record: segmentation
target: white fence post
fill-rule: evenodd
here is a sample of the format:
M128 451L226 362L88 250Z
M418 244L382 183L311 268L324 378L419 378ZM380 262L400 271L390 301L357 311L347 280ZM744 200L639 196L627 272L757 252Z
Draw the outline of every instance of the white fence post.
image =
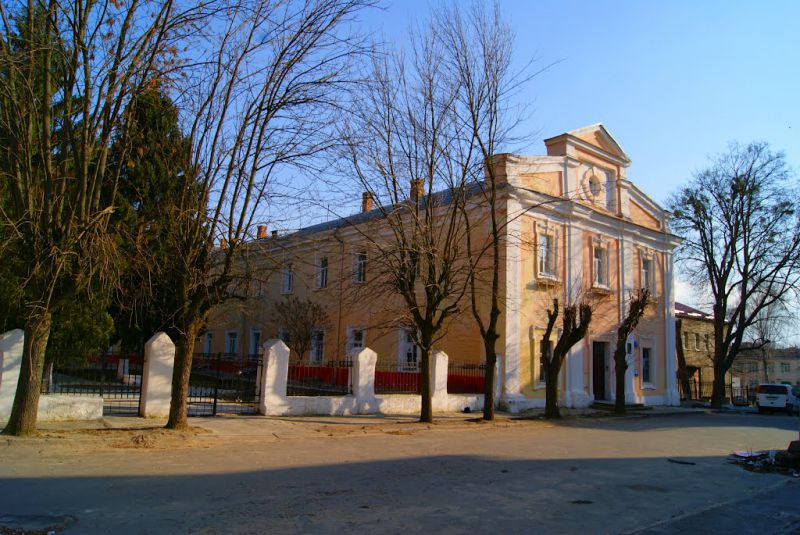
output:
M263 345L263 353L262 376L260 382L259 414L281 414L288 409L287 392L287 385L289 362L289 349L284 342L278 339L269 339Z
M143 417L167 417L169 413L172 389L172 381L175 352L175 345L166 333L158 332L145 344L145 353L141 384L139 415Z
M445 352L438 350L434 350L432 356L432 367L433 385L432 402L434 410L442 411L446 411L448 407L448 394L447 389L448 367L449 357Z
M10 415L17 387L22 358L24 339L24 332L18 328L4 333L0 337L0 422L7 421Z
M355 356L352 380L353 388L353 393L356 399L357 410L359 414L367 414L376 412L377 408L377 400L375 394L375 371L377 359L377 354L369 348L365 348Z

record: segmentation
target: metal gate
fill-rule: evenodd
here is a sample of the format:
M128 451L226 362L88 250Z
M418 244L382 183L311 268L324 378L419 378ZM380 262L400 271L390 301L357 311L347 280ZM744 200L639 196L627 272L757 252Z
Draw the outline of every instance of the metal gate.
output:
M79 359L57 358L42 384L42 394L58 394L102 396L104 402L103 415L108 416L138 416L141 390L142 367L143 359L141 355L129 355L107 354L85 360Z
M258 379L261 375L262 356L258 355L243 356L223 353L209 354L201 353L193 356L189 385L187 416L214 416L218 414L257 414L259 399Z

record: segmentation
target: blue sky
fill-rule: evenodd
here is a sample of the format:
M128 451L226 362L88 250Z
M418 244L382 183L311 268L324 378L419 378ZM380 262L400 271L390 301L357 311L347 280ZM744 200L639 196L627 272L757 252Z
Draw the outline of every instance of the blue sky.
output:
M627 177L662 205L683 182L708 164L708 157L724 151L729 142L765 141L786 153L787 162L797 172L800 166L800 1L650 1L500 0L500 4L516 35L515 58L521 65L536 57L538 68L557 63L533 80L520 97L530 107L524 133L537 133L519 153L544 154L542 139L601 121L632 158ZM370 12L364 19L365 27L383 33L387 39L402 43L412 22L426 16L430 3L424 0L393 0L383 10ZM708 309L705 299L687 283L677 280L676 299Z
M601 121L633 160L627 176L662 204L673 190L707 163L707 156L722 152L730 141L762 140L785 152L792 168L800 169L800 2L686 1L657 2L639 1L500 0L500 4L516 33L516 54L520 64L535 56L540 67L560 62L533 80L529 88L519 96L532 106L525 132L538 132L523 152L530 154L543 154L541 139ZM413 19L426 16L429 2L420 0L394 0L382 11L373 11L364 18L364 26L383 32L387 38L402 42Z

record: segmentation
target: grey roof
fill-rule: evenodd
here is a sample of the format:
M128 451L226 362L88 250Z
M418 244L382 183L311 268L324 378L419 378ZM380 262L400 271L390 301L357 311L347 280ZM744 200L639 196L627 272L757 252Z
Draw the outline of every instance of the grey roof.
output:
M385 212L390 211L403 204L408 204L408 200L407 202L381 208L376 208L368 212L363 212L309 226L279 237L279 239L284 239L301 237L349 226L354 226L372 220L383 217ZM431 194L431 203L435 206L442 206L449 205L453 199L453 189L445 189ZM466 185L467 191L467 195L471 197L484 191L485 181L474 181ZM506 183L498 183L497 188L499 190L506 188ZM427 196L420 201L425 202ZM271 238L265 238L261 240L266 240Z
M676 316L689 318L694 319L709 320L713 320L713 315L707 313L682 303L675 301L675 312Z

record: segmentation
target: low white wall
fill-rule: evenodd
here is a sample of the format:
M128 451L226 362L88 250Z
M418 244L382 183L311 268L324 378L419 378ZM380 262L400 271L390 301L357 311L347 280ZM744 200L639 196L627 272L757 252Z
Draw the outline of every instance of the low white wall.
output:
M0 337L0 422L6 422L10 416L16 391L21 364L23 349L24 333L20 328L3 333Z
M421 400L420 395L408 394L375 395L374 387L375 367L377 355L368 347L355 356L352 372L353 395L333 396L286 396L287 386L289 349L281 340L268 340L264 345L264 366L259 382L262 386L259 410L260 414L282 416L317 415L346 415L369 414L406 415L420 414ZM484 396L480 394L447 394L448 356L443 352L437 351L433 353L432 366L433 389L432 400L434 412L460 412L467 408L471 411L482 410Z
M39 397L38 412L38 421L46 422L78 420L94 420L103 418L103 400L102 396L85 396L58 394L46 394Z

